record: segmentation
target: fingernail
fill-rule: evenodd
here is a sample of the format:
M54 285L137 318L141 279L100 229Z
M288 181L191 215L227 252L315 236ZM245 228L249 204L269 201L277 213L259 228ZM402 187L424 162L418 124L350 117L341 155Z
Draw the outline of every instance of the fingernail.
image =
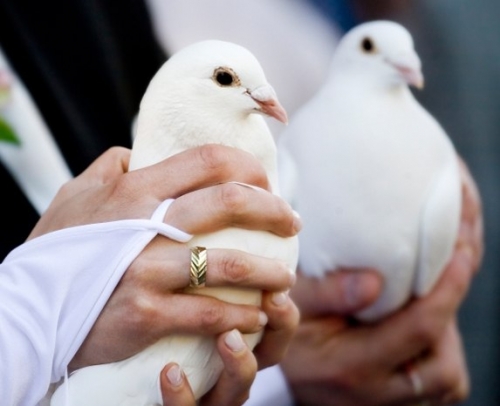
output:
M260 327L261 326L265 326L268 322L268 318L266 314L264 312L260 311L259 314L259 319L258 319Z
M292 211L293 213L294 219L293 226L296 233L298 233L302 228L302 221L300 216L299 213L294 210Z
M288 294L285 292L277 292L279 293L274 293L272 297L272 302L277 306L281 306L285 304L287 302L288 298Z
M290 286L294 286L296 282L297 278L296 272L295 271L290 269L289 271L290 273Z
M180 367L176 364L175 363L166 373L167 377L170 383L174 386L180 386L182 383L182 372Z
M233 351L236 352L242 351L246 346L240 333L238 330L234 329L230 333L226 335L225 340L226 345Z

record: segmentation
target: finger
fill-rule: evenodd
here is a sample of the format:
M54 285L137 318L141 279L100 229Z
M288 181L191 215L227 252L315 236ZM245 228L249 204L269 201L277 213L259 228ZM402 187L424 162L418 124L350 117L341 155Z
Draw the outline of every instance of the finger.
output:
M434 349L432 356L428 357L419 363L420 374L425 385L425 392L428 393L431 399L439 400L441 404L456 404L460 403L466 399L470 391L470 382L461 338L455 321L448 326L442 339Z
M118 176L124 174L127 170L130 158L131 151L129 149L121 147L112 147L99 156L78 178L89 178L93 180L100 180L104 183L108 182L109 179L113 179Z
M263 294L262 307L268 317L268 321L261 341L256 347L254 352L258 360L259 370L279 363L288 349L288 345L296 330L299 322L299 312L297 308L286 292L279 292L271 293L267 292Z
M457 249L434 289L425 297L411 302L407 307L389 317L373 330L373 340L369 340L367 347L376 342L378 347L371 348L372 355L392 353L392 357L377 357L383 367L396 366L408 359L418 356L422 351L438 342L446 327L454 316L468 289L472 276L470 254L467 250Z
M278 291L288 290L294 285L296 278L295 274L283 261L275 260L253 255L242 251L226 249L207 249L206 287L215 287L226 286L252 288L263 290ZM185 288L189 285L189 279L191 259L191 251L186 245L174 243L170 241L166 242L164 237L158 236L149 244L143 254L134 260L130 271L123 277L127 278L136 277L135 285L141 284L152 287L165 292Z
M297 282L292 290L291 295L301 312L303 318L320 315L335 314L351 314L369 305L375 301L381 292L383 285L382 277L376 271L368 269L362 269L350 270L344 269L334 272L326 273L324 277L320 278L315 278L303 276L300 272L297 275Z
M402 402L415 403L425 400L433 404L456 404L466 399L469 393L470 385L461 339L455 322L450 322L439 342L424 358L417 359L412 365L414 377L418 382L412 383L412 379L408 373L401 369L387 382L387 399L398 399Z
M227 183L219 185L205 188L179 197L169 209L165 217L165 222L192 234L201 234L225 228L229 226L255 230L269 231L280 236L287 237L296 235L301 227L301 220L286 201L264 190L257 190L233 183Z
M272 291L281 291L290 289L294 285L296 278L295 273L282 261L274 260L246 253L242 251L217 249L209 249L207 256L207 286L228 286L253 288Z
M142 317L141 321L146 325L139 325L138 328L148 329L155 337L161 337L172 333L181 334L214 335L237 328L244 333L255 333L261 331L267 323L268 317L256 306L231 304L209 296L187 294L183 293L172 295L166 298L160 294L153 296L149 294L135 296L136 307L142 306L142 310L131 310L126 312L130 314L149 314L149 317ZM166 313L164 309L170 309Z
M270 187L264 170L255 157L248 153L238 149L219 145L204 145L180 153L147 168L143 168L132 171L127 174L129 185L134 188L139 188L144 191L157 190L157 198L162 201L168 198L176 198L188 192L209 186L232 181L237 181L254 185L266 189ZM166 185L160 188L159 185Z
M434 363L432 360L424 361L422 365L422 374L429 382L429 393L435 398L446 404L457 404L462 402L468 397L470 390L470 380L465 358L463 346L459 331L455 321L449 325L445 334L436 349L436 357Z
M196 404L195 399L185 375L177 364L171 363L163 368L160 374L160 385L163 403L163 406L195 406Z
M226 405L230 406L243 404L248 398L251 385L255 378L257 367L257 363L252 353L244 341L238 330L233 330L220 336L217 341L217 347L222 360L224 364L224 368L215 387L206 395L201 400L201 406L222 406Z
M468 244L473 252L474 266L473 270L476 271L479 269L484 253L484 225L482 211L482 205L480 195L477 187L467 167L464 162L460 160L460 164L462 183L462 194L463 198L461 220L458 244Z

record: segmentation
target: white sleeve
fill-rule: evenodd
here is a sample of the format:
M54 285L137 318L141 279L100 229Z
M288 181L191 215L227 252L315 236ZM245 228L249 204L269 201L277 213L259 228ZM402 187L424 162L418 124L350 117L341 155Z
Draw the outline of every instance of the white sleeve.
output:
M76 227L53 232L27 242L11 252L0 266L0 394L2 406L33 406L43 398L51 382L58 382L65 374L67 366L87 335L124 272L135 258L158 233L180 241L188 241L191 236L162 223L164 212L149 220L127 220Z
M267 406L271 405L276 406L293 406L294 402L285 377L279 366L273 366L258 372L255 380L251 388L249 399L245 402L244 406Z

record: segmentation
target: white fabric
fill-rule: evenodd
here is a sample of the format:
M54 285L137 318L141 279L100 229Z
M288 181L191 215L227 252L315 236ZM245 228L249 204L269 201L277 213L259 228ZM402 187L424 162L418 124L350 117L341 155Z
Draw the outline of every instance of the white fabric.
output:
M274 366L263 370L258 373L254 382L251 388L249 399L245 402L244 406L290 406L295 405L285 377L280 367L278 366Z
M182 242L188 241L191 236L162 222L171 200L160 205L151 219L127 220L74 227L50 233L27 242L10 253L0 266L0 327L2 337L0 344L0 355L2 374L0 381L0 396L2 406L33 406L44 396L50 382L58 382L64 375L68 364L84 340L118 282L129 265L150 241L159 233Z
M71 179L72 175L36 106L24 85L12 69L0 47L0 70L6 70L13 81L10 98L6 105L0 109L0 114L12 127L22 144L18 145L0 142L0 158L40 215L48 206L62 184Z

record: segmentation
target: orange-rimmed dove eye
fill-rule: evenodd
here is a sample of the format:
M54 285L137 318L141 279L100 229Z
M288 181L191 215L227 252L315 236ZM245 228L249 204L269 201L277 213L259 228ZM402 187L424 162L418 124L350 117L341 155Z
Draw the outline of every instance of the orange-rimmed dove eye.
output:
M225 87L232 86L236 86L240 84L240 81L238 77L232 70L228 68L220 67L215 70L213 76L214 81L219 85Z

